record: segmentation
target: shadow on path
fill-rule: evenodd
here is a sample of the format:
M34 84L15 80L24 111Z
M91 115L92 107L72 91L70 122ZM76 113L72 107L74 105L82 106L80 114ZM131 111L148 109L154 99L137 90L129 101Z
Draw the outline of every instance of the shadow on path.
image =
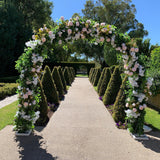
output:
M160 132L156 131L158 132L151 132L147 134L150 136L150 137L148 141L142 141L142 143L144 146L145 147L154 151L155 152L160 153Z
M20 156L19 158L22 160L57 160L58 158L59 157L54 157L49 153L47 153L46 148L47 147L44 147L46 142L44 140L42 136L38 135L37 135L33 133L33 134L29 135L31 136L26 137L22 136L23 137L15 137L15 140L18 144L18 149Z

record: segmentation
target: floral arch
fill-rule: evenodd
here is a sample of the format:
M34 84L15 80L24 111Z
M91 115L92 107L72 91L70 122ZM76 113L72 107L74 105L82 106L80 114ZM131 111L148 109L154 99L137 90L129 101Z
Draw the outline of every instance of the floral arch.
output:
M138 58L139 54L140 56L139 50L135 43L130 38L127 34L123 34L119 32L115 26L102 23L100 24L96 22L91 20L87 20L76 18L64 21L64 17L61 17L59 24L54 29L50 30L45 26L42 28L32 36L32 40L26 43L26 47L24 52L19 58L17 62L16 67L20 74L18 91L19 97L19 103L18 105L19 109L16 115L15 124L14 129L19 132L25 132L26 130L33 129L35 123L39 116L39 111L35 112L35 110L38 106L39 101L40 97L39 94L39 90L37 86L38 82L38 78L41 74L42 67L44 59L47 57L47 53L52 49L52 45L58 42L59 45L63 45L63 43L69 43L75 41L79 39L88 39L92 43L96 44L101 43L107 43L118 51L122 53L122 56L124 64L125 74L127 74L130 87L126 101L126 113L129 123L129 128L132 133L138 133L139 135L143 134L143 127L145 111L144 109L146 106L147 97L150 92L149 90L152 84L152 80L150 78L146 79L145 74L145 70Z

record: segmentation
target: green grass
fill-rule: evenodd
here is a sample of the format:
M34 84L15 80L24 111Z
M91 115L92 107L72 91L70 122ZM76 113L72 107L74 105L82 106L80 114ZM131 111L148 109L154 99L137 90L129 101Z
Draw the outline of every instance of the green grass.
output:
M0 109L0 130L4 128L5 126L9 125L13 125L14 121L14 117L18 109L17 104L18 106L18 101L16 101Z
M160 130L160 113L157 111L150 108L146 108L145 123L149 125L155 129L156 129Z
M97 92L97 86L93 86L96 92Z
M88 77L88 75L86 74L77 74L76 77Z

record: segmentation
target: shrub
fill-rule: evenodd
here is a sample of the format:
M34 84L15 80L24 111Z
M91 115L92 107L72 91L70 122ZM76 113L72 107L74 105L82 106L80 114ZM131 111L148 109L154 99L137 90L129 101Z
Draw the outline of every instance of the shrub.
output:
M93 71L93 68L91 68L89 74L89 82L91 80L91 76Z
M10 96L16 94L17 89L18 85L18 83L0 83L0 100L1 100L7 97L8 96Z
M44 73L42 79L42 83L44 91L45 94L47 98L47 102L57 104L59 104L59 95L57 91L56 86L52 77L50 69L48 66L45 66Z
M100 87L102 83L105 71L105 68L103 68L102 72L97 85L97 91L99 94Z
M67 91L66 87L66 83L63 72L62 73L62 69L60 65L58 68L58 71L62 81L64 93L65 92Z
M52 73L52 77L56 85L57 90L59 94L60 99L62 99L64 95L63 86L61 78L58 71L57 67L54 67Z
M103 96L106 90L111 77L110 71L109 68L106 68L104 72L104 75L101 85L100 84L99 96Z
M126 114L125 113L125 103L126 97L125 93L126 87L126 83L128 78L126 75L125 78L124 78L121 86L117 96L116 99L113 109L113 115L112 115L116 123L117 121L117 123L120 122L124 123L125 121Z
M73 67L68 67L70 74L71 82L75 81L74 80L74 74L72 68Z
M46 124L49 120L48 115L47 117L48 112L48 108L47 99L44 93L43 87L41 82L39 79L38 84L38 86L40 90L40 94L41 98L39 104L39 108L36 109L40 111L40 116L38 120L36 121L36 125L38 125L42 126L46 125Z
M97 84L101 74L100 68L97 68L96 70L95 77L93 82L93 86L97 86Z
M95 77L96 69L97 68L94 68L93 71L91 79L91 80L92 85Z
M68 67L65 67L64 70L64 75L66 82L66 84L70 86L71 85L70 74L68 70Z
M111 77L108 85L103 98L103 103L106 105L114 104L115 100L121 84L121 78L118 66L116 67L115 68L115 69Z

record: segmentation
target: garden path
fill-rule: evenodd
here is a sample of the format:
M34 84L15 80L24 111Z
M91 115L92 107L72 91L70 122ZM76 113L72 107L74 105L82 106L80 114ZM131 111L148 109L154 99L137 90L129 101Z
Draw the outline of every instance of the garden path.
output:
M150 136L150 140L147 142L140 142L136 141L130 136L126 130L120 130L115 127L115 124L110 114L100 100L98 100L98 96L93 87L88 80L88 78L76 78L64 100L60 105L57 111L53 115L50 120L48 124L45 128L37 128L34 133L28 137L20 137L16 138L13 131L11 131L11 125L0 131L0 147L1 151L0 154L1 160L16 160L20 159L25 160L148 160L152 159L155 160L159 160L160 154L160 137L156 137Z

